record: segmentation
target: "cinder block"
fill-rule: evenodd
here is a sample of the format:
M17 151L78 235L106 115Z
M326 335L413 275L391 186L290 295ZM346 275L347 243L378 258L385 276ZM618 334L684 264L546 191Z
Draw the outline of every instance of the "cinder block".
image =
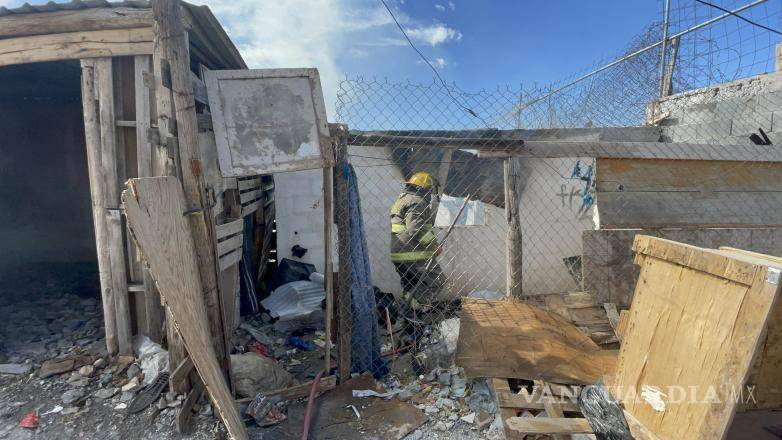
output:
M733 119L731 131L731 134L735 136L747 135L758 132L758 128L761 128L765 131L769 132L772 128L772 112L764 112L766 113L754 114L750 113L740 115Z
M695 137L699 140L721 140L731 135L731 131L732 121L729 119L724 119L722 120L718 120L696 125L695 128Z

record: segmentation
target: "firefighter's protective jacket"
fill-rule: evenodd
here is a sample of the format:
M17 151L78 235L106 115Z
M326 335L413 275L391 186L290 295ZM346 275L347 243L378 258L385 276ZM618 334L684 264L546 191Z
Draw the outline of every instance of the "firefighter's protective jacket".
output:
M391 260L396 263L413 262L431 259L437 246L437 240L432 229L436 212L433 212L428 191L413 192L406 189L398 198L390 209L391 229Z

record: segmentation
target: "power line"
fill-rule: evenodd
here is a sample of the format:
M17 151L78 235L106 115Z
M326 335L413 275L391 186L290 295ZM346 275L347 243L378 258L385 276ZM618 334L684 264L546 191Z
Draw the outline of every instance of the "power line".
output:
M782 32L753 21L742 16L736 13L726 9L714 4L701 0L694 0L697 2L702 4L719 10L723 12L727 13L748 23L755 26L777 34L782 36Z
M459 102L452 94L446 83L437 70L420 50L415 45L409 37L387 4L385 0L380 0L380 1L388 12L398 28L409 44L413 49L433 72L442 85L453 102L467 113L481 121L483 125L488 127L488 123L473 110Z

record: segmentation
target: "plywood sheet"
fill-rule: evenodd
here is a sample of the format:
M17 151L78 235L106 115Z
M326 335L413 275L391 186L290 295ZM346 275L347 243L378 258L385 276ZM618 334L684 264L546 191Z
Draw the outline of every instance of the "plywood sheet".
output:
M782 208L782 163L759 162L651 159L598 159L596 170L596 198L601 228L656 227L710 227L777 226L782 225L778 214Z
M776 271L774 262L767 259L742 257L652 237L638 235L633 245L641 269L615 374L609 388L613 395L624 403L627 412L657 437L683 439L722 438L735 412L737 397L741 395L780 286L767 280L767 275ZM659 402L654 404L654 394L659 396Z
M252 70L215 70L206 72L206 80L221 173L225 177L234 176L238 177L308 169L322 168L325 164L324 151L328 151L329 135L324 101L317 69L256 69Z
M456 359L456 364L464 368L468 377L493 377L527 379L540 379L551 382L589 384L612 372L616 356L614 352L601 350L594 342L561 317L536 307L512 300L493 301L465 299L462 305L460 331Z
M188 352L211 397L213 403L230 436L239 439L248 438L243 423L233 403L233 399L219 365L209 332L208 320L193 241L187 217L182 214L186 211L182 186L175 177L162 177L131 179L128 184L130 188L122 193L122 197L130 230L149 268L150 273L173 318L173 324L178 328Z

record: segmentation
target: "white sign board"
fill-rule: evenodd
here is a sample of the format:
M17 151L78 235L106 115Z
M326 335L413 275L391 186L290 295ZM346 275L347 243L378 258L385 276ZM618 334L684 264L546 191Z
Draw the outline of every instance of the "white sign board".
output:
M206 82L221 172L224 177L238 177L310 169L322 168L332 157L324 156L324 152L329 152L329 135L324 101L317 69L258 69L254 70L219 70L206 72Z

